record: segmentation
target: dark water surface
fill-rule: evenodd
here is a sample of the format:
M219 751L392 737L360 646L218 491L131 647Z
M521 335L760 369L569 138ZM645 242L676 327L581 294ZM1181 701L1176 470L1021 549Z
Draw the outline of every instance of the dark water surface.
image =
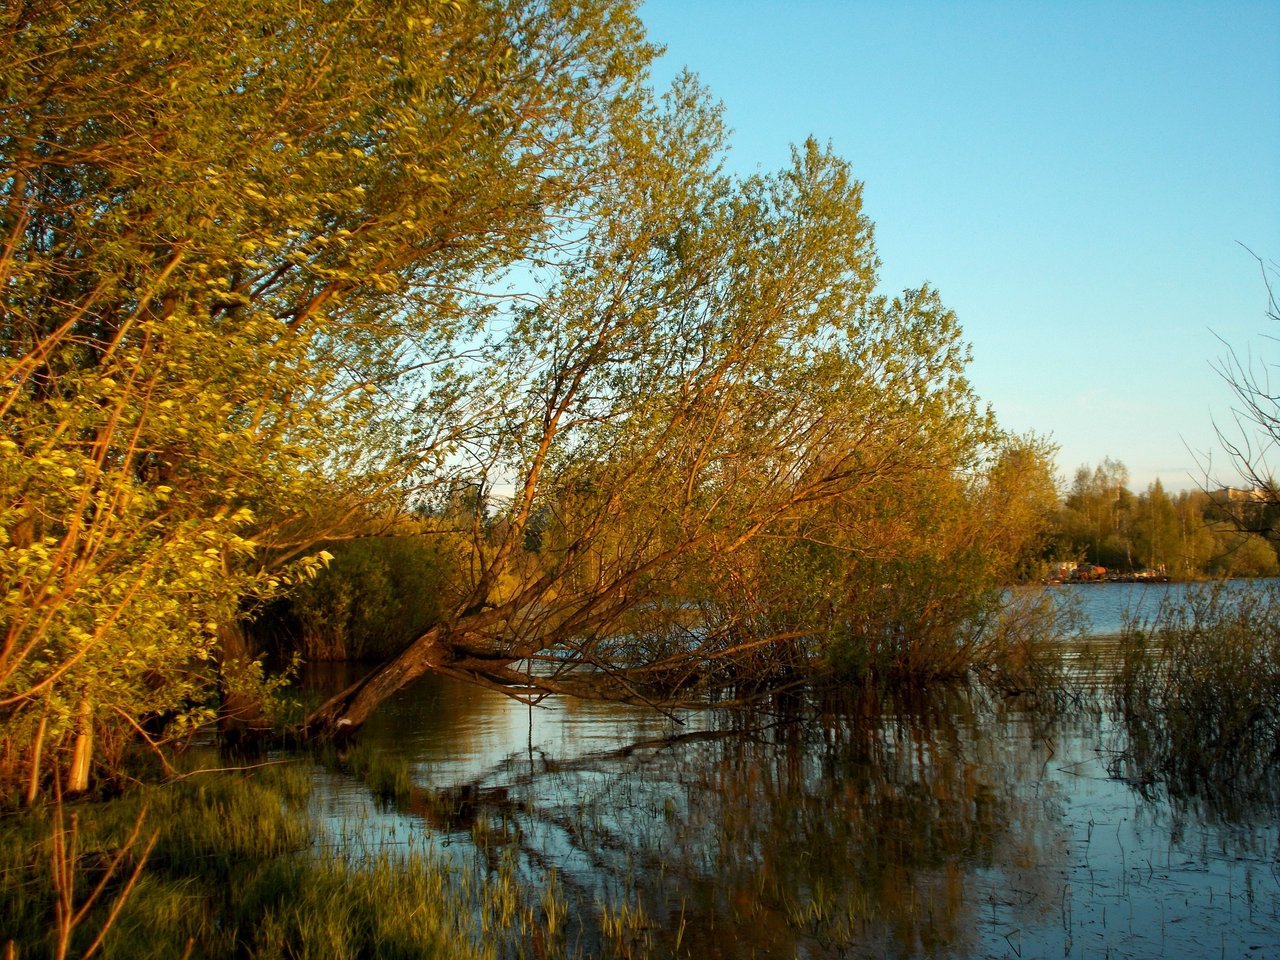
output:
M640 913L657 956L746 957L1280 957L1280 836L1274 806L1243 806L1225 815L1189 794L1172 800L1159 783L1120 780L1120 731L1098 710L1082 710L1053 722L981 688L950 688L912 699L885 700L861 695L799 713L784 707L749 718L711 711L668 717L647 709L559 700L531 709L494 692L428 677L389 701L362 732L362 746L408 763L416 785L447 800L396 813L378 809L364 786L337 774L319 771L316 806L337 842L428 845L459 869L490 873L506 862L535 891L554 877L570 907L572 935L584 956L598 956L607 945L593 919L602 903ZM1140 585L1080 586L1100 599Z

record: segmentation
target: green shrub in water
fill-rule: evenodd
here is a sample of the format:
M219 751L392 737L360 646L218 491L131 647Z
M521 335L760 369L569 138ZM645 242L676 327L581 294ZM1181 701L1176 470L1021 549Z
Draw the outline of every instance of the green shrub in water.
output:
M456 542L446 535L425 534L393 537L376 537L328 545L333 560L312 579L302 584L289 598L270 607L255 626L254 633L281 658L298 651L307 661L381 659L393 656L444 616L461 564Z

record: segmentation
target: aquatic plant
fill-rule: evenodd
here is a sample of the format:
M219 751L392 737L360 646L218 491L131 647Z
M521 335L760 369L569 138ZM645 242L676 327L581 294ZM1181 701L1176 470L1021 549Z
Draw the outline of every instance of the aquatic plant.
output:
M1030 695L1041 704L1079 704L1083 691L1096 666L1088 650L1088 622L1078 596L1032 586L1008 589L970 627L977 636L972 656L972 672L1005 692Z
M319 753L321 761L346 773L366 784L375 798L387 805L403 805L409 802L413 787L407 763L401 758L394 758L358 742L339 751L330 746Z

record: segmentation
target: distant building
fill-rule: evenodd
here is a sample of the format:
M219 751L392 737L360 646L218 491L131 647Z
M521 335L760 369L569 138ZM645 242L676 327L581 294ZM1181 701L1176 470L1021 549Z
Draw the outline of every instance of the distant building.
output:
M1267 490L1258 487L1244 488L1224 487L1209 493L1210 500L1219 506L1226 507L1234 505L1263 504L1268 502L1271 498Z
M1211 519L1225 520L1235 525L1239 530L1275 537L1275 532L1272 528L1274 520L1270 506L1280 501L1280 493L1276 489L1250 488L1233 488L1227 487L1211 492L1209 496L1218 516Z

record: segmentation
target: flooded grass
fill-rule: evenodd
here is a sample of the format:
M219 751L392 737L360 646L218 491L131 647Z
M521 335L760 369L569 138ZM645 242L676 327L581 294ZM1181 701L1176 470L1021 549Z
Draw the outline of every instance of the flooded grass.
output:
M556 700L534 709L433 677L398 698L344 750L246 771L196 772L217 755L190 760L173 783L136 786L117 798L64 806L32 809L0 816L0 950L12 943L14 957L83 956L105 930L95 956L251 957L722 958L1121 956L1250 957L1280 953L1280 831L1276 731L1280 718L1280 604L1273 590L1238 594L1194 593L1101 645L1103 656L1074 640L1055 664L1050 636L1036 636L988 681L897 689L861 687L781 700L755 712L693 711L663 716L635 707Z
M591 957L768 957L1257 956L1280 947L1280 829L1274 819L1206 819L1157 788L1141 789L1117 771L1130 761L1128 729L1097 664L1120 664L1112 639L1099 659L1082 642L1068 646L1071 665L1057 674L1086 677L1068 696L1027 695L1006 683L940 684L896 691L865 687L772 705L753 714L689 711L662 721L640 708L552 701L536 711L432 679L398 701L365 735L384 761L404 764L420 798L391 814L399 831L421 830L437 838L455 862L509 875L523 890L518 909L531 910L564 955ZM449 719L437 727L413 720L419 714Z
M313 783L311 764L298 760L253 770L206 772L191 767L177 782L135 787L119 797L7 812L0 821L0 947L8 958L100 955L104 957L409 958L563 957L565 902L550 885L534 907L510 866L489 872L462 871L443 861L421 833L398 845L360 842L365 832L356 824L338 848L308 810Z
M414 788L407 764L402 760L394 759L362 742L340 749L326 744L319 758L322 762L363 782L375 798L387 805L407 805L410 801Z

